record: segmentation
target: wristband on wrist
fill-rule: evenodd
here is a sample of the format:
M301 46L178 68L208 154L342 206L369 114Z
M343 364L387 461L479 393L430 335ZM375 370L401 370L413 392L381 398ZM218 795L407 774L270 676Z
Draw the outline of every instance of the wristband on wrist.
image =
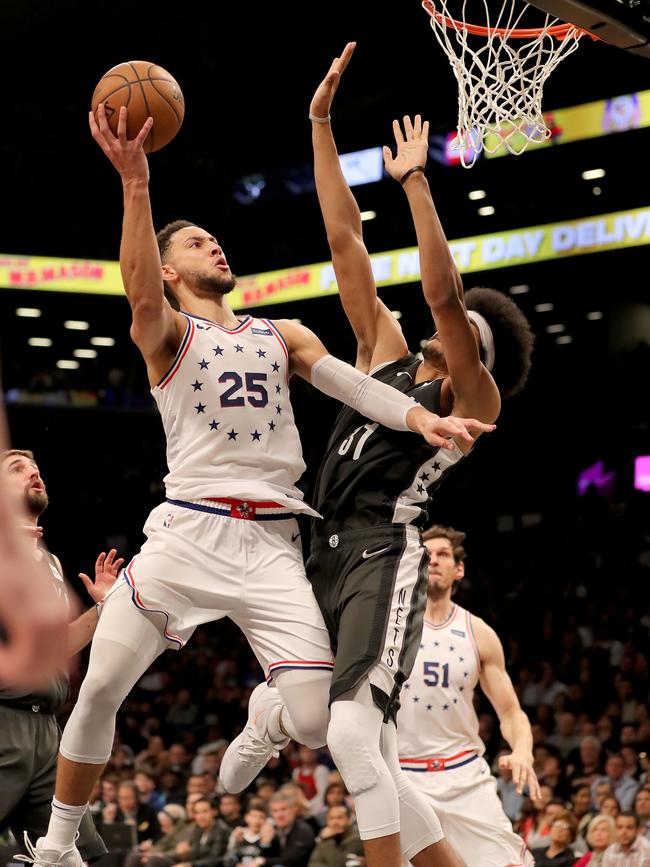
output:
M409 169L399 180L399 181L402 186L411 174L418 172L425 173L425 166L414 166Z
M329 123L331 118L330 113L325 117L320 117L313 115L310 111L309 116L310 121L322 124Z

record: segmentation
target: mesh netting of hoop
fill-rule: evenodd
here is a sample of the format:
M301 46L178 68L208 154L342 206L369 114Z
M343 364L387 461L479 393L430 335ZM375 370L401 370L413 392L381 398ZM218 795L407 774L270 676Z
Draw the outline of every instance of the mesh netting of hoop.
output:
M458 82L459 104L457 135L451 147L459 152L463 166L471 167L483 149L492 154L503 147L515 155L522 153L530 143L540 143L552 136L544 120L541 106L545 82L561 61L577 49L581 38L585 32L545 13L539 13L537 28L524 27L524 15L531 9L524 0L503 0L498 13L490 13L487 0L474 0L473 7L483 6L483 21L466 20L468 1L454 3L459 8L455 15L451 0L423 0L422 5L430 16L432 28L437 40L445 52ZM491 0L494 9L498 4Z

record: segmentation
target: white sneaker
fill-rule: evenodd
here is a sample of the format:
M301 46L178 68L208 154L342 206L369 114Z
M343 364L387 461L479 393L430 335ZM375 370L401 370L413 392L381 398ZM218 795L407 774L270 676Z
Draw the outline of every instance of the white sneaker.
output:
M38 839L35 846L31 844L27 832L24 832L24 844L29 854L27 856L23 855L16 855L15 860L34 865L34 867L84 867L84 861L78 849L74 846L69 850L62 852L50 849L45 850L42 845L45 838L42 837Z
M241 734L230 744L223 757L219 775L220 782L226 793L237 794L247 788L272 757L277 757L279 753L289 742L289 736L277 743L270 740L267 730L268 715L273 709L282 705L282 700L277 689L261 682L253 691L249 700L247 724Z

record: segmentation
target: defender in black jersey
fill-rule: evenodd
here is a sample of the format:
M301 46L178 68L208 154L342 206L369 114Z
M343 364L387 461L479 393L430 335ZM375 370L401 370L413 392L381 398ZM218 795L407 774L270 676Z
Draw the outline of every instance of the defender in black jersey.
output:
M324 519L313 523L312 552L306 569L329 629L336 655L331 692L330 752L354 798L368 867L397 867L402 856L418 867L448 867L462 863L444 839L439 823L399 767L394 716L401 685L409 675L420 643L426 590L426 555L418 530L427 521L426 502L441 478L473 445L457 437L451 450L422 447L409 434L395 434L346 409L339 415L320 470L314 504ZM331 101L356 44L349 43L317 90L310 106L316 185L343 307L357 338L357 367L410 395L441 416L471 416L490 426L499 415L501 399L521 389L527 377L533 340L528 323L510 299L490 289L476 289L464 296L461 278L439 222L424 172L428 149L428 124L404 118L404 130L394 121L397 156L384 147L385 168L405 189L417 235L423 292L437 330L424 347L421 361L409 351L398 323L377 296L371 265L363 240L359 208L343 176L330 124ZM491 426L473 430L473 440Z
M33 840L47 833L54 791L57 759L61 733L56 717L68 700L70 686L67 672L62 671L40 689L21 689L0 685L0 775L3 784L0 788L0 833L9 827L22 848L24 832ZM47 492L31 452L24 450L8 450L0 454L0 468L6 488L24 518L25 532L29 534L35 558L44 560L50 572L53 596L60 598L68 605L61 565L57 558L38 544L41 532L36 522L48 506ZM111 551L108 555L102 554L97 560L95 582L84 576L84 583L96 602L100 601L113 584L122 561L114 559L116 551ZM77 847L84 861L94 861L108 852L97 831L90 812L86 809L81 822ZM74 655L91 640L99 615L94 606L68 626L67 638L69 655Z

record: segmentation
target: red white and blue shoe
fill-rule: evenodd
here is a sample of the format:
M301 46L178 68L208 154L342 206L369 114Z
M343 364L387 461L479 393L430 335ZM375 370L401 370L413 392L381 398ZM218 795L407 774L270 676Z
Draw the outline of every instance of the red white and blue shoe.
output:
M253 691L249 700L247 724L241 734L231 742L223 757L219 774L220 783L227 793L238 794L247 788L266 765L271 758L279 756L279 751L289 743L289 736L279 742L271 741L267 729L267 723L270 712L283 704L282 700L277 689L261 682Z

